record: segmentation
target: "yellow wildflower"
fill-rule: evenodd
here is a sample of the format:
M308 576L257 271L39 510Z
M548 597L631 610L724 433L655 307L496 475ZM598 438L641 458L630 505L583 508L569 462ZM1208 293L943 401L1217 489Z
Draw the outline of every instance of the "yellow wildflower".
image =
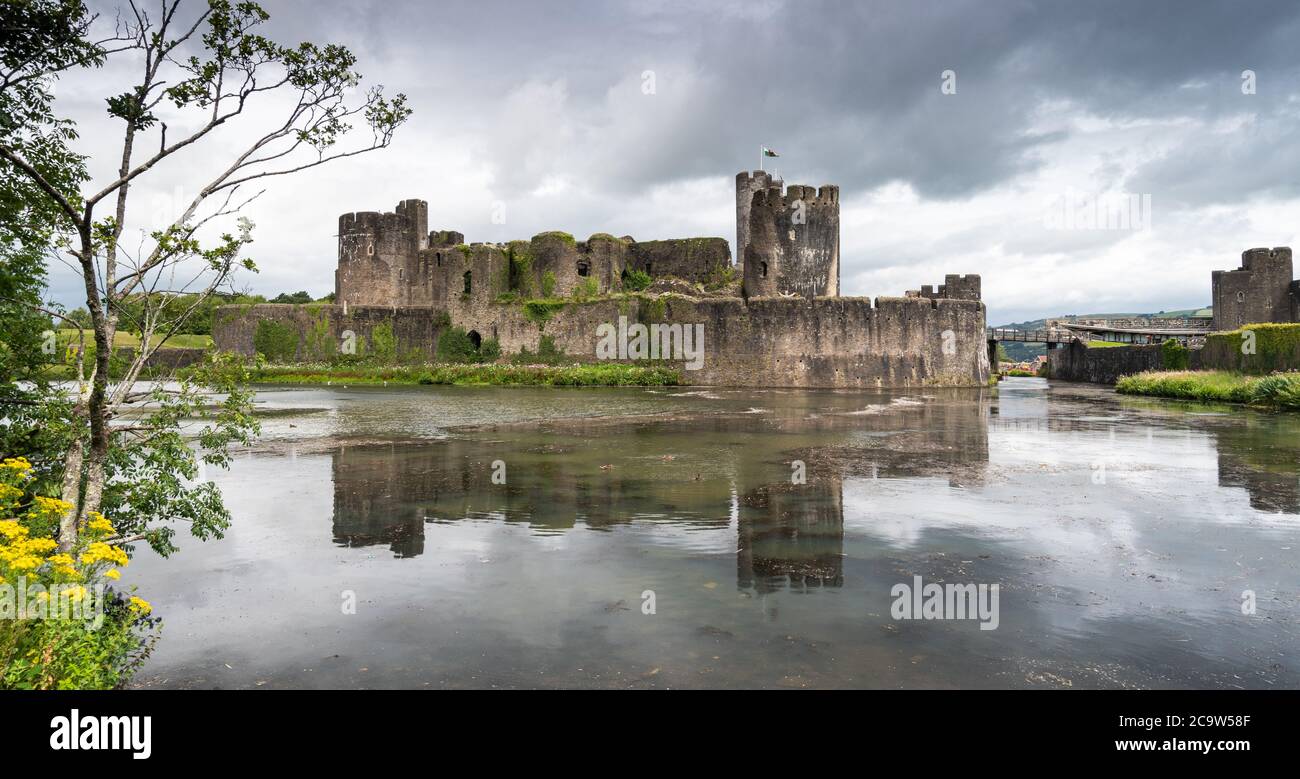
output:
M148 602L136 596L132 596L130 599L130 607L134 610L138 611L143 614L149 614L152 610L152 605Z
M40 558L30 555L20 555L11 560L9 564L12 569L19 571L23 571L34 570L42 565Z
M105 577L113 580L119 580L121 576L120 572L117 568L107 570L104 574Z
M50 538L32 538L22 542L21 546L24 551L32 554L43 555L52 551L58 547L57 542Z
M16 458L5 458L0 464L0 469L7 470L18 474L25 477L33 467L25 457L18 457Z
M98 512L90 512L87 528L98 533L108 535L112 535L116 534L116 530L108 519Z
M73 508L72 504L60 499L42 496L37 496L34 500L35 505L30 514L43 515L48 517L61 516Z
M23 495L23 490L8 484L0 483L0 503L12 502Z
M24 538L28 535L28 529L20 524L17 520L2 520L0 523L0 536L3 536L10 541L20 540Z
M103 542L97 541L91 543L87 549L81 556L82 564L89 565L101 562L109 562L119 567L125 567L129 561L124 551Z

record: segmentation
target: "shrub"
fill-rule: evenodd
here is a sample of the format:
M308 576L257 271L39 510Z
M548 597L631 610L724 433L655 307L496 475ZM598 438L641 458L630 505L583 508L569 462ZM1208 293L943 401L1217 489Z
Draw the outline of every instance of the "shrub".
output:
M478 356L478 350L464 329L459 327L451 327L439 335L436 352L437 360L445 362L474 362Z
M530 321L542 327L557 312L565 307L567 301L547 299L527 300L523 305L524 316Z
M122 686L145 659L156 641L161 622L150 616L152 606L140 598L115 591L106 583L119 579L119 569L130 563L123 549L108 542L118 535L110 520L96 513L91 515L73 551L60 553L52 532L70 505L55 498L28 494L32 467L24 458L8 458L0 466L0 617L0 687L8 689L104 689ZM20 615L13 590L21 587L26 595Z
M554 272L548 270L543 274L541 282L541 293L544 298L549 298L553 296L556 288L557 280Z
M254 349L270 362L289 362L296 356L298 345L298 335L295 329L289 325L271 319L264 319L259 321L254 334Z
M597 297L599 293L599 286L597 280L591 276L583 279L575 286L571 297L576 301L581 302Z
M371 351L375 359L383 363L390 363L395 361L397 354L397 343L392 324L388 322L383 322L372 329L370 336Z
M527 347L523 347L518 354L511 358L511 362L518 365L539 364L553 365L558 363L571 361L567 354L557 347L552 336L542 335L539 340L539 347L536 353L531 352Z
M647 272L640 270L633 270L625 273L622 279L622 284L624 289L630 291L639 291L644 289L652 283L652 278Z
M1162 345L1162 367L1166 370L1186 370L1189 364L1190 350L1173 339L1168 339Z
M1289 410L1300 410L1300 373L1283 373L1259 377L1219 371L1151 371L1123 377L1116 384L1117 391L1124 394L1147 395L1211 402L1225 402L1249 404Z

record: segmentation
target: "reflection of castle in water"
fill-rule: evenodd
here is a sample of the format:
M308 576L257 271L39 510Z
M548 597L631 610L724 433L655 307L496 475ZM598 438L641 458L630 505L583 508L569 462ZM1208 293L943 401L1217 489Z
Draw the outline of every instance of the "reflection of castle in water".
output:
M1261 429L1249 418L1245 425L1225 428L1215 433L1218 467L1218 482L1220 486L1244 488L1248 494L1251 508L1262 512L1300 514L1300 429L1295 431L1296 435L1278 435L1274 424L1288 425L1290 420L1269 419Z
M961 404L938 403L871 415L822 415L800 422L776 420L778 448L748 441L729 443L730 461L711 463L706 474L662 456L664 451L682 451L703 434L727 438L755 434L748 419L731 425L714 419L704 431L698 423L655 425L648 436L597 423L565 422L563 437L531 427L508 443L453 439L421 444L345 447L334 452L334 541L345 546L388 545L399 558L420 555L433 532L425 524L480 519L526 523L538 533L561 533L580 525L595 531L634 521L663 522L691 528L723 530L735 524L738 587L762 591L842 586L843 578L844 514L841 473L878 473L883 477L945 474L970 486L987 462L987 401ZM806 484L790 484L790 460L808 458ZM826 441L817 452L834 451L834 459L812 459L813 448L784 447L786 441L799 444ZM509 459L506 484L492 483L493 460ZM603 471L599 452L620 451L620 465Z
M843 519L842 482L838 477L804 485L766 485L747 493L741 500L738 526L737 583L739 587L769 591L787 586L798 589L818 587L838 587L843 585Z

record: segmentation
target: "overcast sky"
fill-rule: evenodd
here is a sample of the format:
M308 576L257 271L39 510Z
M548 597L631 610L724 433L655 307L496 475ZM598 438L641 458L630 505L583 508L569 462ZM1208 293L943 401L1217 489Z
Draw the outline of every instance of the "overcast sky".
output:
M304 289L318 296L333 290L338 214L358 210L389 210L404 197L429 201L431 229L456 229L472 241L508 240L556 228L583 238L597 231L648 239L705 235L734 238L734 175L757 166L760 144L782 154L770 162L789 183L838 184L842 200L842 294L897 295L952 273L981 273L990 325L1064 313L1174 310L1209 305L1211 270L1237 267L1242 249L1300 243L1300 4L1291 1L895 2L637 0L633 2L415 2L411 0L269 0L267 33L281 42L335 42L355 51L365 82L408 94L414 114L390 148L268 183L266 194L249 209L257 240L249 250L262 270L237 284L267 295ZM114 169L121 128L104 116L104 95L124 90L135 64L122 60L94 73L65 78L58 90L61 110L77 119L99 182ZM135 191L135 229L200 184L196 172L229 160L235 139L216 138L165 167ZM1126 205L1131 197L1139 223L1126 229L1085 229L1064 218L1064 203ZM56 299L78 306L76 279L56 267L50 282ZM276 117L270 106L250 111L231 135L252 130ZM176 134L188 120L164 115Z

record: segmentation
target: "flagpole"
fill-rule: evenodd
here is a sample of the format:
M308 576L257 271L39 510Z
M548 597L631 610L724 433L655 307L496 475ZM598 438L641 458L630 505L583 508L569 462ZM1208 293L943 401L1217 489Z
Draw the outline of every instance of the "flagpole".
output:
M763 148L760 144L760 171L764 171L764 161Z

